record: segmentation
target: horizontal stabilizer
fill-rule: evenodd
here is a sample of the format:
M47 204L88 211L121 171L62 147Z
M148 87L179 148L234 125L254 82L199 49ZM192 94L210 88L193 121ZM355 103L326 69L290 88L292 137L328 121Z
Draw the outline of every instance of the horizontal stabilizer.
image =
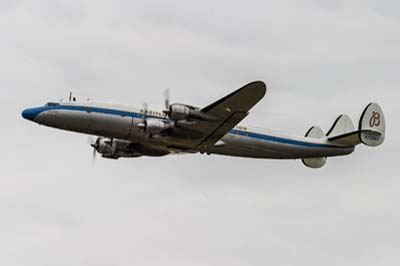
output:
M357 145L361 143L359 136L359 132L358 131L354 131L352 132L328 138L328 141L333 143L335 144L347 146L353 146Z

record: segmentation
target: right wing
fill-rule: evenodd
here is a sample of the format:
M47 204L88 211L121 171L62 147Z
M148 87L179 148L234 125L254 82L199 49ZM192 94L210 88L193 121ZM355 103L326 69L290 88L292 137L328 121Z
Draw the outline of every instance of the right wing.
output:
M264 82L260 81L255 81L237 90L204 108L200 111L211 119L200 120L196 120L187 125L183 124L180 127L192 132L196 132L198 137L192 144L194 146L208 146L216 143L248 115L249 110L259 102L264 96L266 92L266 86Z
M266 92L266 86L264 82L260 81L256 81L246 85L217 101L200 110L207 114L215 117L222 118L229 116L229 113L236 113L234 112L246 113L257 103L265 96Z

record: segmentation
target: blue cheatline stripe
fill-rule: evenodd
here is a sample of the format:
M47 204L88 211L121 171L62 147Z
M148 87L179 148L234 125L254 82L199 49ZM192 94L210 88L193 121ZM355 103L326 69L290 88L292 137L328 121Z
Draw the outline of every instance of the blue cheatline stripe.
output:
M116 110L109 109L96 107L76 106L61 105L51 108L52 109L60 110L65 110L84 111L88 111L98 113L116 115L120 116L123 115L131 117L140 118L141 116L142 115L134 112L131 112ZM153 116L145 115L148 117L152 117Z
M138 118L142 117L142 114L133 112L116 110L104 108L85 106L79 106L61 105L57 105L59 106L45 107L41 107L41 112L47 111L50 110L62 110L83 111L89 111L93 113L109 114L113 115L122 116L126 116L131 117ZM147 113L146 117L156 118L163 119L165 119L157 116L148 115Z
M265 135L257 133L240 131L234 129L229 132L233 134L247 137L275 142L299 146L317 148L342 148L342 147L324 144L313 143L300 141L278 137Z
M268 141L281 143L286 144L306 147L317 148L342 148L344 147L335 146L324 144L313 143L294 140L288 139L256 133L253 132L241 131L234 129L228 133L232 134ZM46 107L37 108L41 110L38 114L45 111L50 110L62 110L85 111L89 110L91 112L106 114L116 115L120 116L123 115L136 118L140 118L143 114L133 112L129 112L96 107L84 106L77 106L61 105L56 106ZM157 116L145 115L148 117L162 119L166 119ZM348 148L347 146L343 148Z

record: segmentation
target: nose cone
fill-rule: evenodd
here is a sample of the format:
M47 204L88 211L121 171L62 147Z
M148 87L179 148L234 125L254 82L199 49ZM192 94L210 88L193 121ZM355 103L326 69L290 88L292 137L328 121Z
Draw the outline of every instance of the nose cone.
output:
M32 109L27 109L22 112L22 117L28 120L33 121L34 121L35 117L40 113L40 110L37 108L30 108Z

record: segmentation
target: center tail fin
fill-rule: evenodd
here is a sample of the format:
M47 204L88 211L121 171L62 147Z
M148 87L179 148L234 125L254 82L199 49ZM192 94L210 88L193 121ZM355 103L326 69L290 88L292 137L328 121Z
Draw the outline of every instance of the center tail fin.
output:
M327 137L331 137L340 135L348 133L353 132L355 128L351 119L348 115L342 114L337 118L332 126L326 135Z

